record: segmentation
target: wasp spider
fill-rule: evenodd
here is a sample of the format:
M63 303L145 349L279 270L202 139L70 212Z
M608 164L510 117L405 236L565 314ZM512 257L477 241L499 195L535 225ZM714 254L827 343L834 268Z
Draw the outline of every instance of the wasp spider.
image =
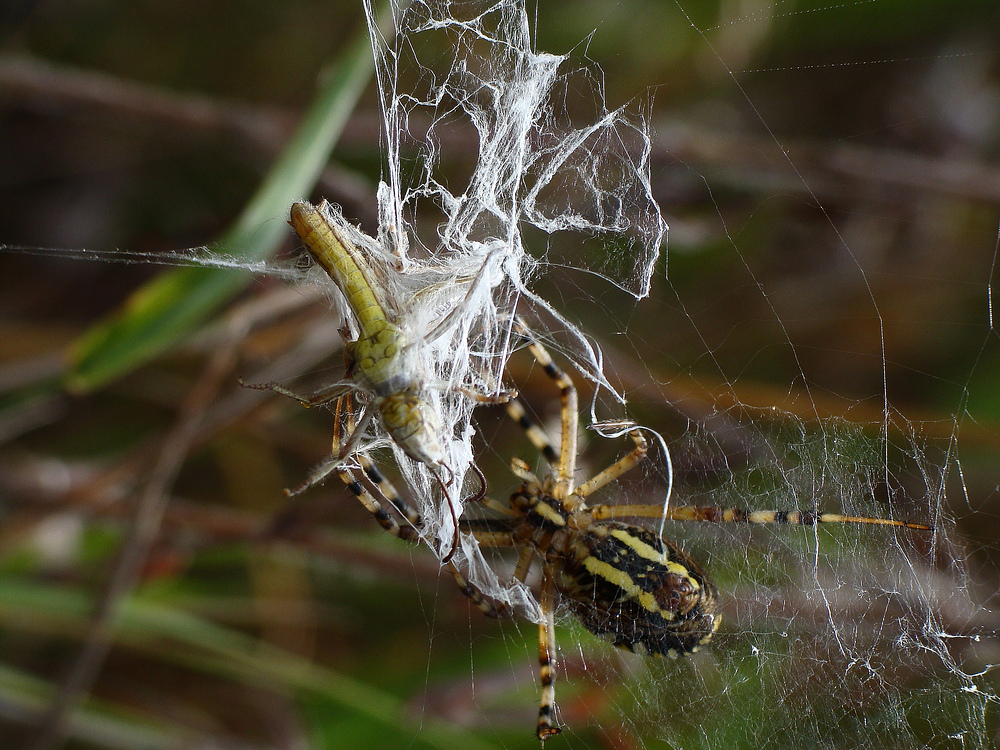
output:
M531 423L519 401L511 401L506 408L553 468L543 479L536 476L525 462L515 457L510 468L524 482L506 504L484 497L479 501L497 517L462 521L461 530L472 535L482 547L509 547L520 550L513 577L523 583L535 559L541 563L539 643L540 675L542 690L536 734L542 741L560 732L554 717L555 643L554 614L560 603L569 608L588 630L611 640L616 646L640 653L673 657L694 652L709 642L719 626L718 591L698 565L674 543L645 528L615 520L624 516L709 522L779 523L811 526L821 523L867 523L927 530L928 526L889 520L800 511L756 511L688 506L586 504L588 497L636 466L646 456L647 442L637 428L628 433L634 444L632 451L582 484L575 484L578 427L577 394L572 380L556 366L542 345L529 339L529 349L561 391L561 443L557 452L541 429ZM389 533L415 542L421 519L365 456L358 457L369 480L408 523L403 527L346 467L339 470L340 477ZM492 616L510 614L507 606L491 599L466 580L452 563L446 563L462 591L485 613Z

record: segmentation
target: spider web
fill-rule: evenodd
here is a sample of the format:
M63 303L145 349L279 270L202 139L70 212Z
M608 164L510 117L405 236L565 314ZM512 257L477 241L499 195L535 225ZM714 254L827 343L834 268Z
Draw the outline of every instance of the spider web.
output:
M447 465L461 476L472 461L470 421L475 403L458 391L462 387L493 394L504 379L515 315L533 310L558 325L580 371L607 389L596 349L583 331L534 290L532 280L559 259L551 249L538 259L527 251L523 233L532 228L550 236L565 233L615 242L619 251L600 255L592 270L634 297L646 296L666 230L649 183L650 141L644 107L607 109L600 80L587 66L569 67L569 57L533 51L524 5L505 2L491 5L418 2L394 7L396 33L390 42L380 35L372 7L367 6L384 122L385 179L379 186L380 241L397 256L401 272L392 278L410 288L393 292L398 299L420 298L408 307L404 324L413 331L409 338L423 345L419 370L448 385L435 401L451 443ZM454 497L443 498L428 467L409 461L397 445L392 448L428 524L423 530L441 552L452 550ZM486 594L537 618L537 606L526 589L500 582L471 537L466 537L457 560ZM445 142L457 133L478 147L478 157L466 181L447 183L440 168ZM429 293L417 269L426 266L479 270L462 300L443 299L454 287L444 283ZM567 105L570 92L584 91L592 111L574 114ZM436 236L436 243L410 248L410 239ZM578 256L563 262L585 267Z
M678 661L653 660L615 650L563 619L559 702L572 732L593 728L626 744L678 747L987 747L996 725L992 620L971 587L966 549L956 542L954 519L975 506L958 454L959 417L917 421L894 409L897 341L885 278L908 242L935 253L920 233L845 197L843 184L853 168L882 192L906 177L880 172L887 164L861 164L880 153L830 138L829 149L795 153L777 135L788 112L770 112L769 86L800 86L804 92L867 66L927 65L940 117L951 111L954 82L984 69L973 43L936 38L925 61L872 58L869 50L764 63L767 35L801 14L815 14L806 31L866 13L893 16L889 3L875 1L850 6L734 5L711 11L682 1L669 7L675 42L693 45L705 76L734 95L687 120L707 126L704 134L667 120L642 97L640 106L608 110L600 72L581 43L564 57L535 52L528 16L520 3L417 3L396 13L400 35L391 50L377 38L389 161L380 196L381 225L397 231L382 240L404 257L409 250L400 227L438 227L433 257L485 256L501 245L506 276L468 306L468 318L484 321L472 349L497 353L493 368L507 362L505 319L527 301L547 340L599 387L624 382L630 414L668 436L673 477L662 453L624 482L629 502L670 503L758 509L806 509L927 522L934 533L872 527L752 529L670 524L665 531L704 565L724 596L722 631L704 652ZM538 618L530 596L503 583L468 539L463 548L471 578L488 594ZM478 159L461 193L438 178L436 168L451 143L478 144ZM667 215L675 231L667 279L653 273L664 226L652 193L679 198ZM979 276L972 281L981 299L990 287L985 264L996 252L988 233L977 244ZM700 172L696 162L713 148L731 153L733 165L714 174ZM973 116L954 115L949 127L969 141L988 139ZM590 253L562 235L577 231L601 237L602 252ZM591 416L623 417L621 405L598 394ZM728 141L716 123L728 119L754 135ZM452 381L474 381L484 362L471 361ZM469 406L454 402L448 423L467 424ZM755 233L782 233L765 258ZM583 126L568 116L582 101L594 108ZM809 161L816 152L841 165L823 171ZM596 710L581 682L602 686ZM982 328L980 346L995 346L993 325ZM954 410L963 410L968 393L960 378ZM587 340L614 341L626 343L597 350ZM729 193L746 194L753 207L740 206ZM938 280L932 274L916 285L925 292ZM863 327L867 339L836 332ZM485 666L473 678L473 688L491 673ZM714 212L684 211L683 200ZM527 235L544 251L525 251ZM826 330L829 341L815 345L817 330ZM591 447L613 459L614 447ZM762 391L759 382L786 383Z
M662 5L621 3L604 10L596 31L592 15L526 10L517 3L419 3L395 9L400 35L388 44L375 32L386 156L378 211L381 243L401 262L400 298L430 280L432 290L408 310L422 360L440 382L491 393L500 383L519 387L551 434L558 434L555 390L545 377L536 389L523 353L510 354L509 315L521 311L588 397L597 390L589 421L630 417L658 431L670 447L672 478L662 451L591 501L649 503L696 504L761 509L814 509L929 523L934 533L867 527L751 528L669 523L663 531L700 562L721 592L723 625L709 648L677 662L645 658L614 649L562 615L557 701L565 731L550 747L990 747L997 733L996 570L996 333L992 302L998 230L996 174L982 165L997 153L996 18L984 4L747 2L701 3L683 0ZM499 661L489 655L489 636L477 640L458 687L474 706L462 718L529 747L538 689L532 628L498 624L472 612L469 626L504 638ZM444 387L432 393L452 436L450 463L459 474L474 456L487 472L491 495L500 499L517 484L504 467L515 454L546 470L514 426L482 416L464 396ZM507 586L505 560L485 559L467 539L457 559L486 591L534 613L530 593ZM451 544L451 521L434 480L397 455L442 550ZM920 49L857 38L845 50L843 29L907 28L923 23ZM626 452L625 439L596 439L581 442L581 480ZM622 56L641 59L654 71L642 85L615 77ZM195 250L172 255L177 264L232 266L234 262ZM660 254L664 217L671 226L669 255ZM861 76L880 77L881 85L855 86ZM628 50L607 39L634 39Z

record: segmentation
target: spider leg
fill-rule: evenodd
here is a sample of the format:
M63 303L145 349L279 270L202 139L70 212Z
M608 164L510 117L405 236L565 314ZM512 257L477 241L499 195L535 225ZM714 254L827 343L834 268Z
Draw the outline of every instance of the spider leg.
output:
M300 494L310 488L321 483L332 473L342 467L346 459L352 454L353 450L373 416L373 411L367 411L361 421L353 431L347 443L340 450L334 449L333 454L311 470L303 482L293 488L284 490L289 497ZM338 444L339 440L335 437L334 444Z
M419 542L417 530L422 524L422 515L401 497L394 486L368 457L360 454L357 457L366 476L378 489L379 493L407 520L409 526L400 526L358 480L349 469L343 469L337 474L348 488L374 517L386 531L406 541ZM510 607L488 596L480 589L466 579L456 565L448 560L445 564L461 592L487 616L498 618L510 615ZM512 532L488 531L484 529L480 532L472 531L480 545L495 547L514 546L515 542Z
M347 402L348 424L350 434L346 443L340 448L339 418L335 424L335 432L332 449L332 453L342 459L354 453L355 448L375 416L376 409L366 409L359 423L355 425L353 419L353 411L351 407L350 396L338 400L336 412L339 416L342 403Z
M421 514L400 496L394 486L381 472L373 461L364 455L358 453L357 457L366 477L378 488L379 492L407 521L412 527L419 528L423 520Z
M461 521L460 531L473 535L480 547L496 548L503 547L514 547L519 545L512 531L501 528L497 528L492 521L482 520Z
M383 528L391 534L407 541L416 542L420 540L417 530L422 522L422 515L401 497L392 484L368 457L359 455L358 458L367 478L378 488L379 492L408 522L409 526L401 526L384 509L356 478L350 470L341 470L338 474L350 490L372 514ZM469 582L452 562L446 560L445 564L455 581L460 591L464 594L487 616L498 618L509 614L509 608L485 595L479 588ZM496 538L494 546L509 546L513 541L508 533L506 539Z
M555 594L553 572L547 565L542 580L540 602L542 616L539 626L539 654L541 694L536 735L543 743L548 738L561 732L560 728L556 725L554 715L555 693L556 645L554 625Z
M467 580L453 563L449 562L446 565L452 574L460 591L467 596L474 605L487 616L494 618L506 617L512 613L509 606L488 596L479 588Z
M372 412L367 413L359 426L354 424L351 400L348 396L337 401L334 414L335 418L331 450L338 459L331 464L325 475L336 469L339 478L386 531L399 538L413 542L419 541L418 529L422 521L421 515L405 501L369 458L361 453L355 455L364 473L381 494L408 522L408 526L401 526L362 484L351 469L344 465L343 461L350 453L351 443L364 427ZM351 434L346 444L342 447L341 427L345 425ZM308 484L314 479L312 475L307 480Z
M514 579L524 583L531 564L535 555L535 549L531 546L526 545L522 548L513 576Z
M615 480L632 469L644 459L648 449L646 440L639 430L630 430L629 435L635 444L635 448L628 454L620 459L614 464L608 467L574 490L573 495L582 499L611 482Z
M496 529L496 522L488 520L462 521L462 530L473 535L480 547L516 547L522 545L513 531ZM466 580L457 568L449 562L448 566L460 589L482 611L488 616L495 617L509 616L512 612L511 606L487 595L480 589ZM522 546L513 576L514 580L524 583L535 554L534 548L530 546Z
M409 542L419 542L420 538L414 525L401 526L385 509L354 475L350 469L343 467L337 470L338 476L382 527L392 535ZM387 498L396 508L405 507L412 513L419 523L420 515L396 496L395 501L391 498ZM380 491L384 495L383 485L379 485ZM407 520L410 521L410 514L406 512ZM385 484L391 487L386 480ZM367 466L365 470L367 475Z
M516 517L519 515L517 511L513 510L509 504L504 504L487 496L480 499L480 502L483 506L503 515L510 517Z
M357 458L367 478L378 488L379 492L408 522L409 527L401 527L384 510L371 494L366 491L349 470L341 470L338 475L348 488L376 518L385 529L394 535L409 541L419 541L419 535L417 531L423 524L422 514L402 498L392 483L382 474L374 463L365 455L357 454ZM459 529L456 518L453 546L448 555L442 559L455 577L463 592L468 585L457 569L451 562L451 558L457 550ZM395 524L397 530L390 528L385 519Z
M554 448L545 432L528 417L522 404L517 400L511 400L506 407L507 413L521 428L532 443L543 455L550 465L555 465L559 459L559 455Z
M720 523L780 524L810 526L821 524L869 524L901 527L920 530L932 530L928 525L886 519L850 516L833 513L817 513L810 511L748 511L740 509L705 506L684 506L664 507L660 505L596 505L587 507L587 511L596 520L632 517L660 518L668 520Z
M561 437L559 457L556 463L557 485L557 495L562 499L572 492L576 464L578 420L578 400L576 388L571 378L556 365L543 345L533 338L523 322L517 319L516 326L518 333L529 341L529 349L546 373L560 389L561 401L560 419L561 423ZM523 408L517 416L508 405L508 412L520 423L524 413ZM529 432L529 438L544 452L544 449Z
M510 468L513 474L529 485L541 487L541 483L537 476L531 470L527 463L517 457L513 457L511 461Z

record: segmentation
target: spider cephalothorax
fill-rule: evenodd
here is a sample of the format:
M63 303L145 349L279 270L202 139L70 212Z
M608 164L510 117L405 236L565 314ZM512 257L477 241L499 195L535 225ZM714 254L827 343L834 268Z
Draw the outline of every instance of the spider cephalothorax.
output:
M524 516L514 532L519 544L532 546L543 558L562 603L566 604L590 631L608 638L617 646L638 652L674 657L697 650L709 641L719 625L716 588L693 560L677 546L644 528L615 521L595 519L586 506L570 511L565 503L549 493L555 489L551 480L542 483L532 478L511 499L511 508Z

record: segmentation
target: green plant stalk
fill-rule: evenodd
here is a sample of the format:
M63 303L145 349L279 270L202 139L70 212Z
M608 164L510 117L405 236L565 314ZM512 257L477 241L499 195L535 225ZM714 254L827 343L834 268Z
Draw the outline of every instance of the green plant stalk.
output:
M123 605L116 641L124 646L197 670L269 689L305 690L322 697L352 713L397 731L410 734L427 744L442 749L460 747L470 750L491 750L495 747L467 730L427 716L419 718L419 726L407 714L405 701L377 687L327 668L237 631L141 596L132 596ZM11 629L24 629L36 633L42 630L73 636L82 633L94 606L93 598L82 590L49 586L14 578L0 578L0 624ZM38 693L23 686L17 690L22 698L36 700ZM0 679L0 698L3 694L3 683Z
M71 362L62 382L68 389L79 392L92 391L138 367L189 335L249 283L249 275L223 269L188 267L165 272L131 295L121 310L83 333L71 348ZM328 161L335 144L359 98L372 76L374 65L367 28L362 28L343 52L298 129L236 221L214 246L220 253L253 261L271 256L288 232L286 221L290 204L308 193Z

